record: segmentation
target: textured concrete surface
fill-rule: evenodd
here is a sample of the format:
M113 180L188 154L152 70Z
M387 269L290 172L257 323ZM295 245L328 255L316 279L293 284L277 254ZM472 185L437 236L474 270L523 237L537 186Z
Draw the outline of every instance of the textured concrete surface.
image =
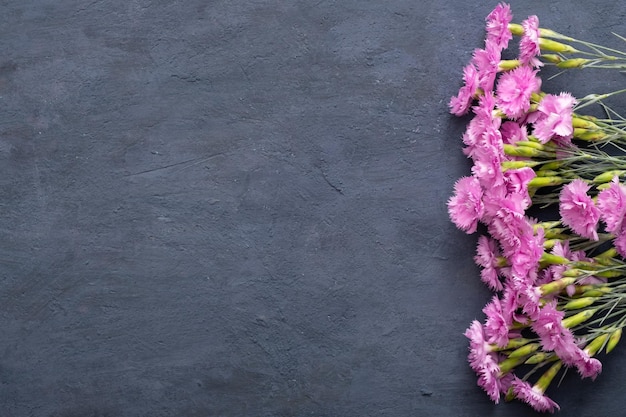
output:
M454 181L469 170L459 144L465 121L447 114L446 102L460 85L461 69L483 38L483 19L496 2L482 4L399 0L289 1L8 0L0 2L0 266L0 416L88 417L93 416L518 416L532 414L520 403L494 406L480 390L465 361L467 346L463 331L489 298L472 262L475 238L454 230L444 209ZM519 1L512 6L518 21L535 13L544 25L588 40L614 42L609 31L625 34L626 3L619 1L589 2L562 0L549 2ZM552 395L565 410L580 416L619 415L624 410L620 390L626 370L626 354L620 349L605 362L605 371L595 383L578 381L572 373ZM579 81L569 74L553 80L554 90L575 84L579 93L624 85L621 77Z

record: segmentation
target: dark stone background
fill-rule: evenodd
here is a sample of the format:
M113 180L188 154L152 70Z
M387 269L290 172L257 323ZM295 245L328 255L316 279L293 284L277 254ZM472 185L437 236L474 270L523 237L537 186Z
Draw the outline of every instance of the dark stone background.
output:
M482 46L484 18L497 2L355 1L0 0L0 232L0 416L395 416L517 416L533 414L520 403L493 405L478 387L466 363L467 343L462 333L490 297L472 261L476 237L457 232L447 217L445 205L455 180L470 168L461 151L460 136L467 121L447 115L447 100L460 86L461 70L474 48ZM567 0L540 2L527 0L512 5L517 21L538 13L542 25L585 39L622 46L609 32L626 33L626 3L617 0L593 3ZM622 415L626 355L623 348L605 359L605 370L596 382L580 381L572 372L552 394L568 416ZM565 75L543 85L547 91L604 92L623 87L623 76L592 71Z

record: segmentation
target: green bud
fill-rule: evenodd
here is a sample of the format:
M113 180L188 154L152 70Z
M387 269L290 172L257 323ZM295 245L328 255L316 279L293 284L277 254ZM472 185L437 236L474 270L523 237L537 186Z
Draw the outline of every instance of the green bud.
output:
M510 169L518 169L528 167L534 167L542 163L538 161L503 161L501 164L502 171L506 171Z
M508 358L498 364L500 371L500 375L504 375L509 372L517 366L523 363L525 358L521 357L521 358L517 357L519 358Z
M572 119L572 124L574 128L593 129L591 130L598 129L600 128L592 121L586 116L584 116L574 115Z
M590 356L594 356L604 345L609 337L609 333L605 333L595 338L586 346L584 350L587 351Z
M610 170L612 171L607 171L595 177L593 180L594 183L598 184L610 182L615 176L623 176L626 171L620 170Z
M531 180L528 184L528 188L539 188L549 186L556 186L561 184L564 182L563 178L556 176L551 176L547 177L536 177Z
M549 385L552 381L562 366L562 362L560 360L552 365L538 380L533 387L539 389L542 393L546 391Z
M585 271L577 268L570 268L561 274L565 277L577 278L589 274Z
M519 146L508 144L504 144L504 153L509 156L532 157L554 158L556 154L553 152L548 152L533 148L525 146Z
M590 319L595 313L598 309L588 309L590 310L585 310L562 320L563 326L567 328L571 328L576 326Z
M598 299L595 297L582 297L571 301L567 303L563 306L563 309L568 310L575 310L584 308L594 303Z
M613 247L611 247L611 248L602 253L595 257L595 259L602 260L604 260L608 258L614 258L618 256L618 254L617 250Z
M553 161L546 163L542 166L542 170L554 170L559 168L563 165L563 161Z
M581 58L571 58L573 59L568 59L558 63L556 65L558 68L565 69L581 68L588 63L592 61L587 59Z
M559 55L555 54L542 54L541 57L544 60L553 64L557 64L563 61L563 60Z
M535 352L541 347L541 343L530 343L517 349L510 353L509 353L508 357L511 358L518 358L527 356Z
M518 338L514 339L510 339L508 343L504 349L508 350L509 349L516 349L523 346L527 345L530 341L530 339L524 338Z
M581 128L574 128L574 138L587 141L595 141L600 140L606 138L606 134L599 130L589 130Z
M511 33L512 34L516 36L521 36L524 34L524 30L522 25L513 23L509 23L508 28Z
M559 292L567 286L575 283L577 278L571 277L573 278L562 278L551 282L546 284L544 284L539 287L543 297L544 296L557 292Z
M565 265L569 263L570 262L567 258L560 256L544 252L540 258L540 262L543 263L553 265Z
M620 328L611 333L611 334L605 349L606 353L610 353L620 341L622 333L622 328Z
M553 357L553 353L543 352L538 352L533 355L524 362L526 364L538 364L543 362Z
M608 292L610 292L610 288L609 287L609 291L603 291L603 289L599 288L598 289L594 289L586 291L582 293L582 297L592 297L596 298L600 297L604 295Z
M521 62L522 61L516 60L501 60L498 65L498 69L501 71L506 71L515 69L520 66Z
M563 43L544 38L539 38L539 46L541 50L548 51L563 53L575 53L579 51L569 45L563 44Z

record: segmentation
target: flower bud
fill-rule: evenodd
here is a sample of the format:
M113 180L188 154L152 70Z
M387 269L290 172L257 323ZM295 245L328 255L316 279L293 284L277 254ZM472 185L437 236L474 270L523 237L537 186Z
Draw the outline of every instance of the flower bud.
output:
M512 35L521 36L524 34L524 30L522 25L513 23L509 23L508 26L508 28Z
M523 358L508 358L498 364L500 371L500 375L504 375L509 372L517 366L523 363L525 358L521 357Z
M556 64L557 67L561 69L566 69L581 68L586 64L592 61L587 59L581 58L571 58L573 59L568 59L563 61Z
M541 343L530 343L517 349L510 353L509 353L508 357L511 358L518 358L527 356L535 352L541 347Z
M526 364L538 364L543 362L549 359L554 355L553 353L545 352L538 352L533 355L524 362Z
M580 52L571 46L563 43L548 39L544 38L539 38L539 46L542 51L549 51L563 53L575 53Z
M612 171L607 171L601 174L596 176L593 180L594 183L598 184L610 182L615 176L623 176L626 171L620 170L610 170Z
M562 362L560 360L552 365L538 380L533 387L533 389L539 389L542 393L546 391L549 385L552 381L562 366Z
M556 186L562 184L564 180L560 177L556 176L550 176L546 177L536 177L531 180L528 184L528 188L539 188L547 186Z
M594 356L604 345L609 337L609 333L605 333L592 340L584 349L590 356Z
M510 169L518 169L528 167L534 167L542 163L538 161L523 161L519 160L521 161L503 161L501 164L502 171L506 171Z
M585 116L573 115L572 120L572 124L574 128L595 129L599 129L599 126L594 123L590 120L588 116Z
M562 325L567 328L571 328L576 326L590 319L594 315L597 310L595 309L588 309L590 310L585 310L581 312L566 318L562 320Z
M605 349L606 353L610 353L615 347L619 342L622 334L622 328L620 328L611 333L611 334Z
M555 54L542 54L541 57L544 60L553 64L557 64L563 61L563 60L559 55Z
M583 297L570 301L563 306L563 309L568 310L575 310L584 308L594 303L598 299L595 297Z
M579 128L574 128L574 138L587 141L593 141L600 140L606 138L606 134L599 130L590 130Z
M501 71L505 71L512 70L520 66L521 62L522 61L517 60L501 60L498 64L498 70Z
M504 154L511 156L532 157L536 157L555 158L555 152L548 152L533 148L524 146L518 146L507 144L503 144Z
M544 284L539 287L543 297L544 296L557 292L559 292L565 288L569 285L576 283L577 278L571 277L573 278L563 278L550 282L551 283Z

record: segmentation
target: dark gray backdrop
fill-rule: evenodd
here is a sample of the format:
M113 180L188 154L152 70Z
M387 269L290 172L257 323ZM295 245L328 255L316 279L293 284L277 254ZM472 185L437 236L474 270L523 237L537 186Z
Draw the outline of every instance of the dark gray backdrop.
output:
M467 121L447 115L447 102L460 86L461 68L482 43L484 18L497 2L353 1L0 0L0 261L0 416L41 416L511 416L532 414L518 403L493 406L477 386L465 360L467 345L462 333L491 295L480 283L472 259L476 237L457 232L447 219L445 204L455 180L470 168L461 151L460 136ZM520 1L512 5L517 21L538 13L542 25L591 40L619 45L608 32L626 33L624 2ZM595 383L578 381L572 373L552 395L570 416L618 415L623 412L622 386L626 371L624 346L605 361L605 371ZM623 77L566 75L544 85L549 91L602 92L623 87Z

